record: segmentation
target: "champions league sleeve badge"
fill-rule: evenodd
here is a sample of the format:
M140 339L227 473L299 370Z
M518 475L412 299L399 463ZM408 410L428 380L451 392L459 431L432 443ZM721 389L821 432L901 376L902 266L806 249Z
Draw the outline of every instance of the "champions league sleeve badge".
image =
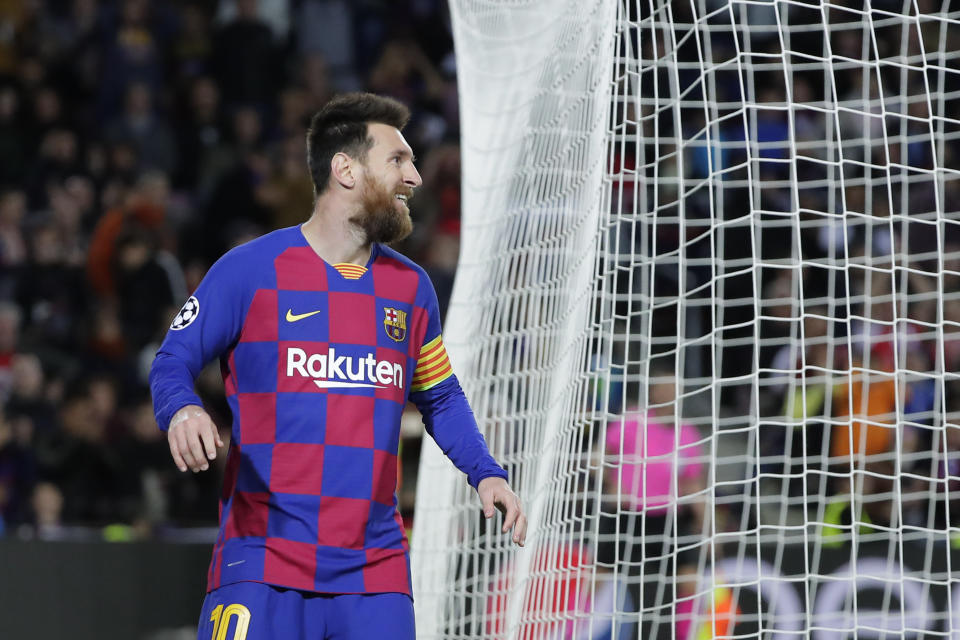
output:
M384 307L384 327L387 334L391 339L397 342L405 340L407 327L406 324L407 312L394 308Z
M187 327L195 320L199 313L200 305L196 297L191 296L185 303L174 319L170 327L171 330L181 330Z

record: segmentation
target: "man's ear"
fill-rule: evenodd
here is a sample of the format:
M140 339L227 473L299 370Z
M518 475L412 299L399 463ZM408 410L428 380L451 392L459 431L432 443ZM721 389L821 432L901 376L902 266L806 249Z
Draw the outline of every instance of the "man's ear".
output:
M352 189L356 184L357 177L355 163L353 159L343 152L338 152L331 158L331 175L333 179L343 187L347 189Z

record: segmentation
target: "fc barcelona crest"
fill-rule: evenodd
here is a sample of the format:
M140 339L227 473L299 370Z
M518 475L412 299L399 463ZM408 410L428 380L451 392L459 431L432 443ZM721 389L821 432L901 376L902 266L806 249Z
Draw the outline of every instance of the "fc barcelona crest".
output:
M403 341L406 335L407 326L406 324L407 312L394 308L384 307L385 316L384 317L384 325L387 335L393 340L398 342Z

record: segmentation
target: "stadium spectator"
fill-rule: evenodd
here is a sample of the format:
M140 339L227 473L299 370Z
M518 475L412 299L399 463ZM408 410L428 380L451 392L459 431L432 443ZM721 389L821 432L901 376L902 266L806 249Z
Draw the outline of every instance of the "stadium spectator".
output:
M43 436L51 433L57 424L56 407L48 396L48 378L40 358L36 353L17 353L12 360L11 370L13 382L6 405L8 419L16 425L17 439L25 446L32 445L37 435Z
M853 323L849 374L834 389L834 416L839 417L850 417L850 425L834 424L831 431L831 455L844 469L863 468L864 464L891 454L896 438L897 407L906 399L907 389L898 387L895 374L896 367L895 352L913 347L904 341L895 348L894 341L900 338L893 333L894 301L890 276L882 273L872 274L868 284L870 295L866 299L866 318Z
M243 104L252 104L261 109L267 108L283 79L283 69L279 52L270 27L258 16L258 0L235 0L236 12L235 16L215 32L211 60L211 70L216 78L227 107Z
M35 344L67 350L78 341L80 328L75 320L84 316L87 300L83 285L83 272L79 262L82 258L82 241L75 227L58 225L49 218L33 227L30 239L31 264L18 280L16 299L25 313L25 337Z
M0 268L0 300L12 297L15 292L15 287L19 271L26 267L27 257L27 243L23 230L26 214L26 198L24 192L18 189L9 189L0 194Z
M227 174L244 164L247 153L262 152L265 140L262 118L258 110L250 106L239 106L231 109L229 116L229 125L222 139L208 150L197 176L197 196L201 207L210 205L210 201L216 197L215 191L221 186L221 182Z
M100 213L96 201L96 187L93 180L88 175L78 174L69 177L64 181L62 187L65 193L72 201L78 210L82 226L81 233L85 241L93 228Z
M122 2L105 6L102 18L102 32L103 44L96 62L99 70L97 121L102 124L114 118L123 108L124 97L133 83L143 83L152 94L162 90L165 74L164 66L175 29L174 15L167 3L151 2L147 0L125 0Z
M157 238L143 227L134 222L122 232L117 241L114 278L117 284L117 297L121 301L120 318L125 338L132 349L139 349L155 336L159 328L166 325L162 316L174 303L174 287L167 272L158 260Z
M117 294L115 272L114 273L118 239L125 229L138 226L146 230L157 232L166 222L169 192L166 174L155 172L149 172L141 175L135 186L128 192L124 191L124 196L118 205L105 211L92 233L86 264L86 275L91 287L102 298L115 298Z
M756 154L759 158L774 159L786 157L788 151L786 142L790 139L789 120L784 110L775 108L760 108L758 111L756 129ZM782 80L773 79L769 84L763 83L758 92L758 102L762 105L766 104L771 106L787 104L786 95ZM776 170L776 163L761 162L761 171L770 173L775 176L784 172Z
M61 183L68 177L82 172L82 162L79 153L79 145L77 133L69 128L57 126L44 133L40 140L37 154L31 164L25 181L25 185L31 210L42 209L46 203L47 191L51 184Z
M191 191L196 190L201 169L211 161L210 156L223 141L227 130L227 125L220 108L220 92L215 82L208 76L198 76L191 82L183 114L177 121L177 143L180 151L177 171L174 175L174 184L179 188Z
M159 170L168 175L173 173L177 165L178 158L174 133L168 124L157 115L153 103L153 95L148 84L141 82L133 82L127 87L122 115L108 123L105 129L105 138L111 142L127 142L136 150L138 161L136 171Z
M60 64L67 64L68 72L63 79L64 83L77 82L77 76L84 77L96 65L89 59L97 57L98 39L101 33L104 6L97 0L74 0L68 9L61 12L58 26L61 48L57 53ZM91 95L82 93L76 96L81 100L90 100ZM83 77L83 84L93 86L91 78Z
M84 354L88 360L95 361L100 369L110 371L116 374L124 374L128 373L129 351L127 340L123 334L118 303L112 299L99 299L90 311L88 321L89 331L84 348Z
M789 492L792 497L804 495L803 479L807 468L820 466L828 451L824 450L824 421L831 406L833 382L827 372L836 366L836 359L829 335L828 308L814 305L803 314L802 332L780 348L772 358L770 368L779 374L766 386L770 397L763 403L773 407L771 415L779 419L775 424L764 424L759 434L761 455L770 460L781 459L785 462L769 463L760 471L778 473L787 468L791 475Z
M861 361L853 360L853 368L846 379L834 389L835 417L850 417L850 425L840 424L832 426L831 439L831 456L848 469L850 464L859 469L870 458L890 454L895 440L895 423L897 403L897 388L892 372L863 372Z
M277 142L273 147L273 152L269 158L269 172L263 183L256 188L256 198L271 212L266 228L280 228L292 226L302 221L304 211L309 211L313 203L313 186L303 161L305 150L302 135L296 135Z
M827 498L820 533L824 547L838 547L852 540L855 535L863 536L882 533L898 526L899 506L894 501L895 481L895 463L891 460L875 460L867 462L851 476L841 477L837 482L838 489L834 495Z
M945 387L944 403L946 411L945 425L942 433L938 433L934 450L936 452L935 469L936 486L932 492L936 513L934 527L945 529L950 528L951 544L954 548L960 548L960 535L956 531L960 521L960 381L953 379Z
M63 494L57 486L50 482L42 481L37 483L33 490L30 503L31 511L30 525L32 529L31 535L41 540L61 540L70 537L62 520L64 501Z
M32 102L29 112L29 144L34 148L39 146L45 135L54 129L59 128L75 130L73 124L68 121L63 111L62 100L56 88L49 86L41 86L32 95Z
M304 84L313 97L312 108L317 110L329 97L330 85L340 91L359 90L361 83L358 74L359 69L355 54L356 48L354 18L348 0L305 0L300 3L296 13L295 30L296 45L303 63Z
M269 28L275 41L279 43L284 43L290 31L290 21L291 3L287 0L255 0L247 2L245 7L243 0L217 0L216 20L221 23L228 23L236 19L241 13L253 15Z
M15 86L5 85L0 88L0 184L9 185L18 183L24 174L30 146L23 130L23 117L21 113L21 95Z
M148 535L159 527L169 523L175 513L183 523L196 523L195 512L201 507L204 513L209 515L211 502L200 506L196 504L201 498L216 501L216 491L200 490L201 486L211 484L198 476L180 476L170 464L169 452L163 433L157 428L149 395L140 391L119 410L120 418L112 445L117 454L119 479L123 489L123 498L135 528L142 535Z
M734 635L737 618L742 612L738 604L734 589L729 587L716 587L705 593L700 592L710 581L697 575L697 568L695 564L685 563L680 565L677 571L677 594L675 636L676 640L713 640Z
M91 406L94 420L103 425L105 430L105 439L109 442L124 430L118 407L120 392L120 384L115 376L107 372L88 373L86 385L88 395L91 401Z
M24 437L23 432L19 433L14 421L6 415L2 403L0 403L0 538L4 531L25 521L28 517L29 501L36 478L36 460L30 441Z
M80 266L85 261L86 241L82 227L83 217L82 202L72 193L66 189L69 178L60 183L49 184L47 188L47 200L50 208L42 214L54 231L58 241L62 261L72 267Z
M386 44L377 63L371 71L367 85L373 90L391 96L408 103L419 101L429 103L441 99L444 92L444 80L439 72L417 43L411 39L394 39Z
M139 161L138 152L132 141L127 140L118 140L110 142L103 141L103 166L92 168L90 173L102 172L101 178L103 183L101 191L101 203L104 209L108 210L120 205L125 198L127 189L135 183L137 178L137 168ZM99 149L93 150L94 157L89 158L89 162L99 164L101 159L96 157Z
M605 483L611 492L618 488L620 508L632 513L645 513L648 530L655 529L654 535L669 534L673 527L668 521L678 498L697 494L705 487L706 469L699 431L689 423L676 423L678 410L676 391L677 381L671 369L662 361L651 363L648 405L646 411L640 407L636 396L629 400L623 420L614 420L607 427L605 435L605 452L617 463L609 469ZM697 531L703 523L702 500L688 501L676 506L681 521L675 524L683 530L692 525ZM628 389L637 389L636 385L627 384Z
M181 8L179 18L179 28L171 48L174 59L174 75L179 83L189 82L204 76L210 72L209 61L213 48L213 43L209 17L204 7L199 4L189 3Z
M205 250L203 256L210 264L224 251L232 246L234 239L252 227L258 234L270 229L274 214L269 205L261 199L260 186L269 178L271 167L264 145L257 144L242 148L238 161L220 176L216 183L204 210L201 232Z
M943 300L943 326L944 370L953 372L960 371L960 297ZM960 290L956 288L947 289L945 282L944 290L955 291Z
M13 383L12 376L12 361L19 347L22 321L22 312L19 306L9 301L0 301L0 400L5 399L9 393Z
M62 520L66 525L89 524L104 525L129 519L129 513L124 512L120 499L124 488L119 481L119 464L113 451L106 445L106 425L98 421L87 387L81 382L71 382L59 406L57 430L38 440L37 454L40 477L53 483L63 496Z
M657 576L672 575L675 568L673 557L674 540L691 534L699 537L708 521L704 496L697 495L705 486L706 472L699 432L693 425L677 421L680 415L676 392L677 381L670 358L661 357L651 361L649 369L650 381L646 407L640 406L639 384L626 382L627 399L622 418L610 421L603 436L603 448L605 452L604 493L599 515L598 556L615 565L627 579L632 599L642 607L665 607L656 614L668 616L673 606L672 596L655 599L655 590L649 583Z
M309 125L311 97L305 90L297 86L288 86L278 97L278 112L275 125L270 131L268 138L271 143L280 143L291 138L301 139L303 130Z

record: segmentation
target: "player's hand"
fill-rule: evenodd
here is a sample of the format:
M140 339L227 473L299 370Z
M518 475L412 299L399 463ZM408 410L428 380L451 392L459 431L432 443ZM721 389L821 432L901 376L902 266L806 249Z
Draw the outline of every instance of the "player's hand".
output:
M174 462L180 471L186 471L188 467L194 472L209 469L209 460L216 459L216 447L224 447L217 428L203 408L195 405L187 405L178 411L171 420L168 430L168 442Z
M505 517L501 531L505 533L513 528L513 541L520 546L524 546L527 526L527 520L518 497L511 489L506 481L499 477L488 477L480 481L477 488L485 517L489 519L494 515L494 508L498 509Z

